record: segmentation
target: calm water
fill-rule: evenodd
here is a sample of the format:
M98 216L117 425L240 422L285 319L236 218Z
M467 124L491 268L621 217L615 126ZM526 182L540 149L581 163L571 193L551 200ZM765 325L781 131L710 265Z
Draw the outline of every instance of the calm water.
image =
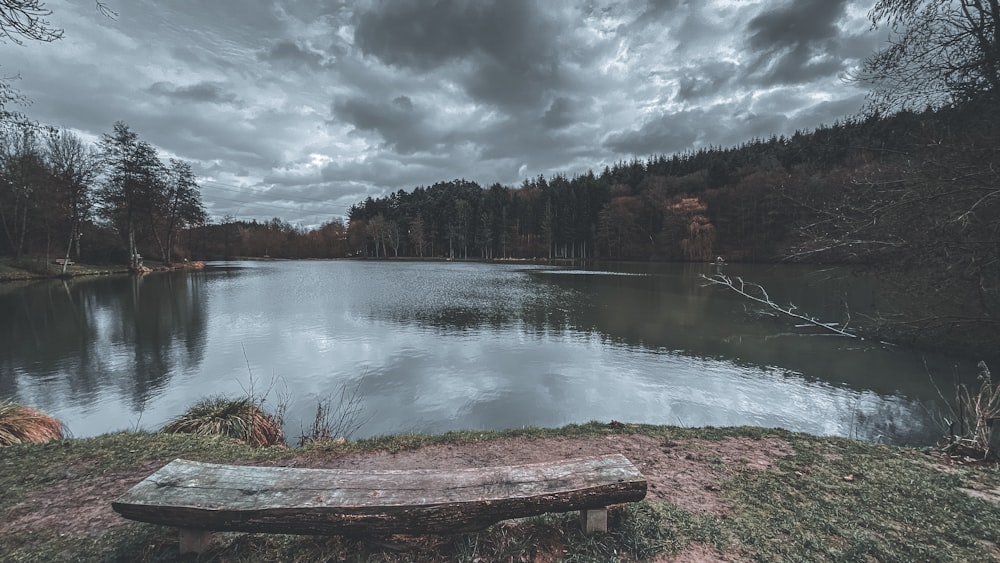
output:
M58 416L78 438L133 427L154 429L199 399L215 394L239 395L252 385L273 404L283 395L288 405L286 433L293 438L311 424L317 401L357 385L366 423L354 437L409 431L437 432L455 429L492 429L613 420L691 426L753 425L898 443L928 444L942 435L938 386L947 396L954 374L975 374L972 363L825 335L756 313L746 302L720 288L705 287L697 274L714 272L710 265L610 265L610 269L585 271L531 266L465 263L317 262L219 262L202 272L0 285L0 397L11 397ZM875 305L870 287L817 268L726 266L726 273L764 283L774 298L832 321L840 320L847 302L855 316Z

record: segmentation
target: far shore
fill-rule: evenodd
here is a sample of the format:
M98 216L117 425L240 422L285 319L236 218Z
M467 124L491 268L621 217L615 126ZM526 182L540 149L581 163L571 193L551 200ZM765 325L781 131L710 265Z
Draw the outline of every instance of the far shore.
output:
M8 257L0 259L0 283L7 282L124 274L134 273L126 264L90 264L73 261L72 265L67 266L64 274L62 265L54 259L47 260L42 256L29 256L16 261ZM587 259L507 258L496 258L485 260L478 258L418 257L401 256L375 257L358 256L341 258L298 258L240 256L218 260L223 261L252 261L275 262L302 260L351 260L374 261L425 262L460 262L569 265L592 261ZM199 270L205 268L205 261L176 262L168 267L159 262L148 260L140 273L185 270Z
M128 265L120 264L95 264L79 263L74 261L63 270L63 266L54 259L46 261L43 256L29 256L16 261L8 257L0 259L0 282L26 281L35 280L126 274L132 273ZM153 261L147 261L142 268L141 273L160 271L189 270L202 270L205 266L204 261L177 262L169 266Z

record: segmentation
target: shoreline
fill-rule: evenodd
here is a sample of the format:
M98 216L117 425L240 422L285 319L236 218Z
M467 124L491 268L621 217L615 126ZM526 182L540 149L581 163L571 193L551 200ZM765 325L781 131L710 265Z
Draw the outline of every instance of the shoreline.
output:
M6 259L0 261L0 283L24 281L35 281L51 279L69 279L85 277L113 275L136 273L142 274L156 272L188 270L195 271L204 269L205 265L204 261L194 261L174 264L170 266L155 263L141 267L138 272L133 272L129 266L123 265L98 265L75 262L67 267L64 274L61 266L54 261L46 262L36 257L23 259L16 263L12 260Z
M550 428L522 428L500 431L469 431L432 435L400 434L360 440L330 440L303 447L254 448L217 437L128 431L99 436L6 447L0 457L0 557L9 560L110 560L174 560L178 557L177 530L123 519L111 510L111 501L174 458L242 465L363 470L384 469L456 469L519 464L620 453L638 467L650 484L644 501L611 507L609 534L580 535L576 513L557 513L496 524L480 532L461 534L367 537L258 534L226 534L209 556L221 560L318 560L532 561L591 560L645 561L834 559L921 560L932 554L941 561L976 560L995 553L1000 537L1000 473L996 465L963 465L929 451L754 427L688 428L610 422Z

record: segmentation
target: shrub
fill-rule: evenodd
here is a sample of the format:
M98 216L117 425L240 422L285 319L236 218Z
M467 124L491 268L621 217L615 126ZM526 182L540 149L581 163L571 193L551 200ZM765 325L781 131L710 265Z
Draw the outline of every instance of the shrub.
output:
M63 425L59 420L30 407L7 400L0 400L0 446L5 446L33 442L43 442L63 438Z
M166 433L185 433L201 435L214 435L228 437L256 447L265 447L284 444L282 425L278 419L262 410L259 405L249 398L231 399L223 397L217 397L198 402L184 413L164 426L162 431Z

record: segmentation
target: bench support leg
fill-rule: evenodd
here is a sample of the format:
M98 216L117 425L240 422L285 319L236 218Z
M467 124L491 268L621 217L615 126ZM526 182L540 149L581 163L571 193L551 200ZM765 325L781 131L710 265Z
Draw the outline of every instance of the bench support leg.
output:
M179 528L179 550L181 554L192 553L202 553L210 549L217 544L220 538L219 533L210 531L185 528Z
M582 531L588 535L595 533L606 533L608 530L607 508L599 508L597 509L589 509L581 510L580 515L580 520Z

